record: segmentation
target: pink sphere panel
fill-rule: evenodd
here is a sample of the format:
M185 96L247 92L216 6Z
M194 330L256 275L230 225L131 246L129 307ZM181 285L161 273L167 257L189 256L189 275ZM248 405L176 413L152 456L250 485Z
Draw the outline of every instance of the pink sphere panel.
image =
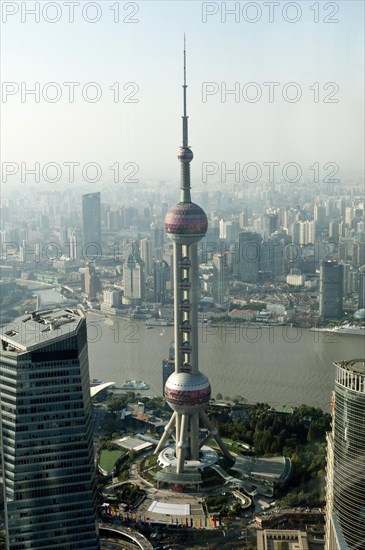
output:
M198 205L194 203L179 203L170 209L165 218L165 227L166 233L176 235L205 235L208 225L207 217L203 209Z

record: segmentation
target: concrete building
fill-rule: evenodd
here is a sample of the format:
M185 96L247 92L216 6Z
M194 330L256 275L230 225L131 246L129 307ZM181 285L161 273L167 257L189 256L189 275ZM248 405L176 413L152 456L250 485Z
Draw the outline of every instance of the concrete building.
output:
M121 291L117 289L107 289L103 291L103 302L107 305L113 308L119 308L121 305Z
M343 265L338 263L336 260L324 260L321 265L320 272L319 312L321 318L326 320L329 319L341 319L343 314Z
M308 533L305 531L282 529L266 529L257 531L257 550L277 550L281 549L304 550L310 550L308 539Z
M35 312L22 316L3 329L0 341L1 432L5 511L8 550L45 549L79 549L96 550L99 546L96 525L96 504L92 423L87 343L86 318L81 310L65 309Z
M365 548L365 478L364 474L365 454L365 359L357 359L349 361L335 362L336 372L335 389L332 402L332 432L327 434L327 444L326 509L326 550L343 550L347 547L351 550L359 550ZM342 543L343 538L346 544Z
M84 286L84 290L87 295L89 299L94 300L97 294L101 289L101 284L100 279L95 269L95 263L91 263L89 262L86 266L85 271Z
M290 273L286 276L286 280L287 284L295 286L303 286L306 280L306 276L304 274L303 275L299 269L292 268L291 270L290 268Z
M83 232L83 252L85 257L93 257L102 255L101 242L101 215L100 192L95 193L90 193L82 196L82 210Z

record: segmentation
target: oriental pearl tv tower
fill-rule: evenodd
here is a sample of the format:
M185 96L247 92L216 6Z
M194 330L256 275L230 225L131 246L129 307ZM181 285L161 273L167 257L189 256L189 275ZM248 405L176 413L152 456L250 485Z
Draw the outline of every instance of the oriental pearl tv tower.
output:
M167 380L165 387L165 396L168 404L174 412L154 453L159 453L158 462L163 468L156 477L162 482L180 485L199 484L201 477L199 472L214 464L218 458L217 453L209 447L203 445L206 440L213 437L226 458L233 459L204 411L211 397L211 388L208 378L199 371L198 358L198 317L197 313L199 294L199 277L197 243L205 236L208 225L207 217L203 209L191 201L190 164L194 156L188 144L188 131L185 36L184 39L184 72L183 95L182 142L178 155L181 167L180 202L171 208L165 217L165 231L173 239L174 277L174 327L175 371ZM174 441L174 445L164 448L171 436Z

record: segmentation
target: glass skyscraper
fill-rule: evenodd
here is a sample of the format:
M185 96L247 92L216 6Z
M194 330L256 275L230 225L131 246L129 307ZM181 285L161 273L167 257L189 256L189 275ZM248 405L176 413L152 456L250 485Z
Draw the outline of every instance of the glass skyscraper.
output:
M91 257L102 255L101 242L101 215L100 192L84 194L82 197L83 238L84 250L83 249L84 256Z
M332 432L328 434L326 514L326 550L360 550L365 548L365 359L357 359L349 361L336 362L336 378L334 395L332 403ZM339 542L343 538L346 544Z
M97 550L99 546L96 524L96 504L92 423L86 325L86 318L81 310L63 309L25 314L3 329L0 339L0 368L1 434L5 514L8 550L45 549L72 550Z
M340 319L343 314L343 265L338 263L336 260L324 260L321 265L320 272L319 312L321 319Z

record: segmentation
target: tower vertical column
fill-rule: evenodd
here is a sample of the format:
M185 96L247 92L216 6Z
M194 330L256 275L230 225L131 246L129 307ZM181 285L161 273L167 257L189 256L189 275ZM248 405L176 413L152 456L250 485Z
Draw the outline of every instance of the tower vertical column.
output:
M196 374L198 371L198 315L197 311L198 307L199 291L199 277L197 251L197 243L192 243L189 247L189 258L191 262L190 273L191 288L190 292L191 310L190 314L191 334L191 338L190 338L192 350L191 355L192 374Z
M182 278L182 271L180 265L180 261L182 257L182 245L174 241L173 243L174 265L174 330L175 352L175 372L180 372L182 365L182 355L180 350L183 340L183 336L179 329L183 318L183 314L179 307L182 301L182 291L180 287L180 283Z

